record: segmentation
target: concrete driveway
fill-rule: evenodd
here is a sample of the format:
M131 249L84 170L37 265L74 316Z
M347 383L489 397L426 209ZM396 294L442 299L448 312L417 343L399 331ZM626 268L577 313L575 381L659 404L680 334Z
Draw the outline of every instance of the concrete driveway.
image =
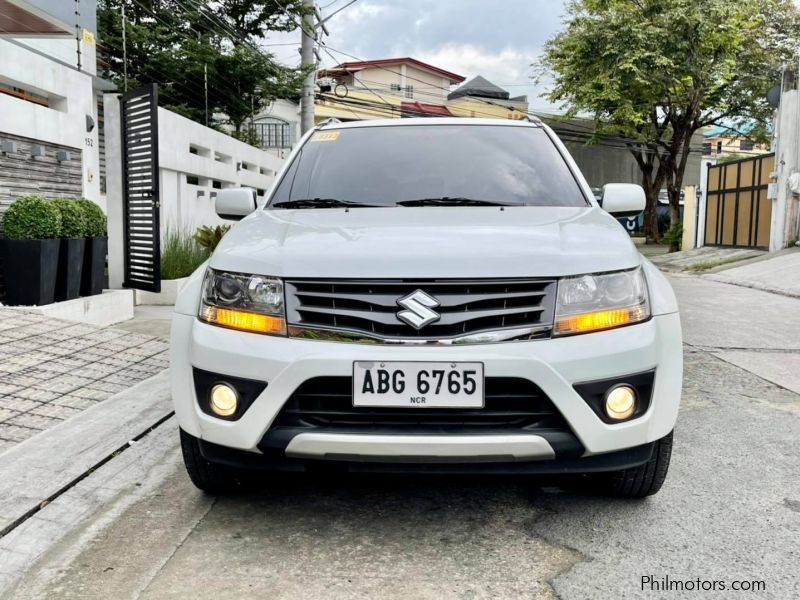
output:
M684 395L669 478L659 495L639 502L611 500L565 491L545 481L518 478L276 477L265 492L237 498L212 498L195 491L182 470L173 419L156 429L137 446L98 471L127 460L128 481L106 506L48 552L9 597L20 598L565 598L800 598L799 570L800 558L800 389L796 375L800 370L800 300L693 277L673 278L682 307L686 339ZM666 586L666 579L705 591L662 591L641 582L644 577ZM76 503L94 474L68 491ZM760 591L731 592L735 581Z

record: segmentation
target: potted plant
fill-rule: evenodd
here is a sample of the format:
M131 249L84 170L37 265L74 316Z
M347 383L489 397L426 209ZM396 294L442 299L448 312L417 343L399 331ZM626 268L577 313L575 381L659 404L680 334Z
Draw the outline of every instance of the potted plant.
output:
M88 296L102 293L105 282L105 275L106 257L108 248L107 225L107 219L101 208L95 203L90 200L82 198L76 201L83 211L86 228L86 244L80 291L81 296Z
M59 239L61 228L61 213L53 203L35 195L18 199L6 211L3 217L3 226L6 239L4 245L4 267L6 283L6 300L9 305L41 305L53 303L59 251Z
M74 199L58 199L51 202L57 207L61 214L61 235L58 268L56 280L55 299L59 301L74 299L79 296L84 257L85 239L85 225L84 212Z

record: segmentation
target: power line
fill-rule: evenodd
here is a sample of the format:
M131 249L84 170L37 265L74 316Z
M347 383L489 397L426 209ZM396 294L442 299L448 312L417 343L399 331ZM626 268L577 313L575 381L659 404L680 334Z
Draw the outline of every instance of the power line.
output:
M430 82L413 77L406 74L405 76L401 73L388 68L382 65L372 65L375 67L385 71L405 78L405 79L423 83L432 88L437 88L450 94L450 88L440 86L431 86ZM537 118L539 116L527 110L522 110L486 100L481 98L470 96L473 99L486 104L492 104L497 105L512 111L520 112L529 117L533 117ZM356 60L360 62L370 62L351 54L326 45L327 48L342 55ZM495 118L498 116L490 112L482 114ZM343 70L347 70L345 66Z
M216 29L211 29L214 33L219 35L222 31L222 37L226 37L233 41L237 41L242 45L246 46L265 59L271 61L272 57L266 54L247 37L217 15L213 13L209 13L207 5L201 5L199 0L175 0L185 12L189 12L183 2L188 2L197 13L201 15L214 26L221 28L221 31Z
M514 111L522 112L528 116L540 118L540 114L529 110L521 111L517 108L508 107L502 104L485 99L473 96L469 96L469 98L487 104L500 106L509 110ZM406 75L406 79L425 83L429 89L438 89L449 92L449 89L441 86L433 86L428 82ZM332 51L356 60L360 62L370 62L349 53L327 46ZM398 72L381 65L373 65L376 67L399 76L403 75ZM643 108L652 106L648 103L641 103L635 106ZM594 127L589 130L594 131Z
M353 107L365 110L377 116L396 118L398 114L398 107L392 104L362 99L333 97L319 94L318 98L332 105L339 105L353 114L358 118L362 117L353 111ZM551 127L564 142L577 142L584 143L592 139L593 135L560 128L556 125ZM616 136L607 137L603 140L596 142L594 146L611 148L628 151L629 147L628 142L625 138ZM407 107L401 107L399 111L401 115L429 116L426 112ZM689 151L695 153L701 152L701 148L695 147ZM655 155L656 151L645 149L648 154Z
M241 44L248 48L261 58L267 61L271 61L271 57L265 54L251 43L248 39L212 14L207 13L204 6L199 5L197 0L186 0L194 10L188 9L182 0L176 0L179 7L187 14L194 12L204 17L213 27L209 30L214 34L241 42ZM138 6L158 22L171 29L175 28L158 16L154 11L143 5L137 0L133 0ZM164 77L167 82L177 84L190 91L187 86L148 66L149 69ZM217 71L215 76L232 89L236 87L235 83ZM245 111L249 108L246 102L229 93L229 98L237 103ZM179 30L184 39L194 41L187 32ZM205 94L205 90L201 92L194 91L193 93Z

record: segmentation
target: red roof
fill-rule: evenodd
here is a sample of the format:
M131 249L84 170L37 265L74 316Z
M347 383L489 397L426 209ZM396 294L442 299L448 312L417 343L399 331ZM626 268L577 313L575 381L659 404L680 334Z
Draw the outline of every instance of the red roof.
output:
M418 101L416 102L401 102L401 111L404 115L413 116L453 116L446 106L435 104L423 103Z
M439 68L410 57L397 58L365 61L347 62L339 64L336 68L355 71L370 67L385 67L391 65L405 64L440 75L449 79L451 83L460 83L464 81L465 77Z

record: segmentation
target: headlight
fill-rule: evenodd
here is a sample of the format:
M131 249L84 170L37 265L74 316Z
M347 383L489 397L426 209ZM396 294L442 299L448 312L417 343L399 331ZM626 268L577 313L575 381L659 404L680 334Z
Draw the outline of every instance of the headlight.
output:
M251 275L218 271L208 269L205 275L200 306L199 317L202 321L219 326L259 333L278 335L286 335L286 329L283 286L281 279L259 275Z
M644 321L650 317L647 287L641 267L632 270L613 273L564 278L559 281L554 332L555 335L568 335L608 329Z

